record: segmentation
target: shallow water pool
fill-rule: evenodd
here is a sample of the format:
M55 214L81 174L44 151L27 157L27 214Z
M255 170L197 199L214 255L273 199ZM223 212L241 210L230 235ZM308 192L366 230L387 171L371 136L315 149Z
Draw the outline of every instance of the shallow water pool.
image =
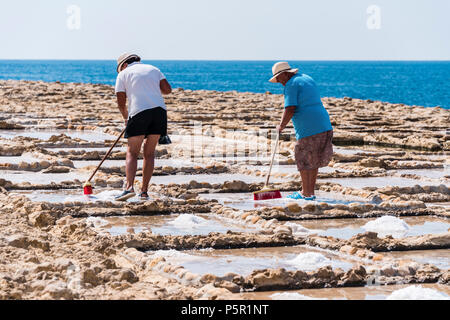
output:
M13 183L19 183L28 182L32 184L41 184L60 183L66 181L73 181L77 179L80 181L84 181L89 178L90 174L86 172L80 172L58 173L53 173L45 174L37 172L11 171L0 170L0 177Z
M238 296L244 299L257 300L385 300L392 294L398 290L412 288L412 285L392 285L390 286L371 286L352 288L336 288L314 289L308 289L292 291L253 292L239 294ZM450 287L445 285L433 284L421 284L420 287L427 289L431 289L436 291L444 296L450 296ZM423 298L427 299L432 299L434 295L430 295L429 291L423 291ZM417 298L411 295L410 299ZM408 296L406 293L404 297Z
M100 132L90 131L62 130L37 130L33 131L29 130L0 130L0 138L10 139L14 139L16 137L26 137L39 139L44 140L49 140L52 136L64 134L74 139L78 138L86 141L93 142L99 142L107 140L116 140L118 137Z
M439 185L439 183L435 182L419 180L396 177L391 176L387 177L375 177L353 178L338 178L324 179L320 182L328 182L340 184L344 187L360 188L369 187L383 188L389 186L408 187L412 187L416 185L427 186Z
M160 235L182 236L189 235L207 235L212 232L217 233L226 233L227 231L240 232L257 232L261 229L254 227L250 227L230 219L211 215L199 214L195 215L189 214L184 214L180 215L154 216L145 217L141 216L116 217L98 218L94 218L93 222L98 226L99 230L107 232L114 236L130 233L131 232L138 233L142 231L150 231L155 234Z
M192 272L200 275L211 273L218 276L222 276L231 272L245 276L251 274L254 270L283 268L294 271L296 270L313 271L328 265L345 270L349 270L353 266L353 262L331 253L304 246L298 246L294 247L264 248L233 249L219 250L201 250L180 252L175 250L150 252L155 258L161 256L174 265L180 265ZM210 268L212 264L215 268Z
M317 201L293 200L285 198L293 192L282 192L283 199L260 201L253 201L253 193L222 193L200 194L200 197L207 200L218 200L222 205L239 210L251 210L268 207L286 206L291 202L297 202L300 206L310 203L317 203L324 202L330 204L332 204L368 203L368 200L363 198L352 196L343 195L336 193L317 191Z
M446 249L441 249L437 250L426 250L406 251L402 252L394 251L385 253L381 253L385 256L400 260L412 260L424 264L426 263L434 265L442 270L446 270L450 269L450 250Z
M296 226L301 233L315 233L322 236L331 236L340 239L347 240L356 235L370 231L378 232L380 237L391 235L396 238L400 238L425 235L430 234L446 234L450 228L450 219L435 217L403 217L398 219L407 225L399 224L399 228L393 228L392 223L384 228L382 224L376 225L376 230L369 227L365 227L367 223L377 221L378 218L367 219L363 218L355 219L341 219L319 220L292 221L288 223L295 230Z

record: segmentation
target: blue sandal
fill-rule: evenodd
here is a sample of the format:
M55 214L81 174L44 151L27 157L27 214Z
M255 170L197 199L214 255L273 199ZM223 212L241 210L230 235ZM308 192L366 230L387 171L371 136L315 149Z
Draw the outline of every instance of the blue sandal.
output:
M296 192L291 195L287 196L288 199L300 200L304 200L304 197L298 192Z
M294 194L287 196L287 198L297 200L316 201L315 200L317 199L316 196L308 197L303 196L303 195L298 192L295 192Z

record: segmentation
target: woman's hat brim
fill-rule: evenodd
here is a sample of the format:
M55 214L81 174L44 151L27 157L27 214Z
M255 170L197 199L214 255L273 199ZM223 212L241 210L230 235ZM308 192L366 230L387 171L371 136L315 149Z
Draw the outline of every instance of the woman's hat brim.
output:
M281 74L285 72L287 72L297 74L299 70L300 69L291 69L287 70L284 70L279 72L272 77L269 81L269 82L273 83L277 83L277 82L276 78Z

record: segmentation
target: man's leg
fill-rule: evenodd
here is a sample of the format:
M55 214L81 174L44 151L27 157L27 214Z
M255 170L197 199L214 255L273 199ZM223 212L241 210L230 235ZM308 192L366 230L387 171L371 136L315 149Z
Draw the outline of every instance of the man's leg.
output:
M160 135L150 135L146 140L144 147L144 152L143 175L143 179L142 188L141 192L148 192L148 187L154 171L155 157L155 150L159 140Z
M135 137L128 138L128 147L126 161L126 169L127 183L126 190L129 190L134 187L134 185L137 169L138 159L145 136L139 136Z

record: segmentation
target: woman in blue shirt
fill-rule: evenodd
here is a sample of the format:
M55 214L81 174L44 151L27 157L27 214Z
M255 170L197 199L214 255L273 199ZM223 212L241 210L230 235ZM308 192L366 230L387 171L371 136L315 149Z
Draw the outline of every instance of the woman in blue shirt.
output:
M326 167L330 163L333 153L332 138L333 140L333 129L328 112L323 105L317 85L312 78L305 74L298 74L298 69L292 69L287 62L279 62L273 66L273 76L270 82L275 83L281 83L285 88L285 111L281 122L277 129L281 133L286 127L288 123L292 120L295 129L297 142L295 149L295 154L298 170L300 171L302 179L302 193L297 192L287 198L310 200L316 200L315 191L315 187L319 168Z

